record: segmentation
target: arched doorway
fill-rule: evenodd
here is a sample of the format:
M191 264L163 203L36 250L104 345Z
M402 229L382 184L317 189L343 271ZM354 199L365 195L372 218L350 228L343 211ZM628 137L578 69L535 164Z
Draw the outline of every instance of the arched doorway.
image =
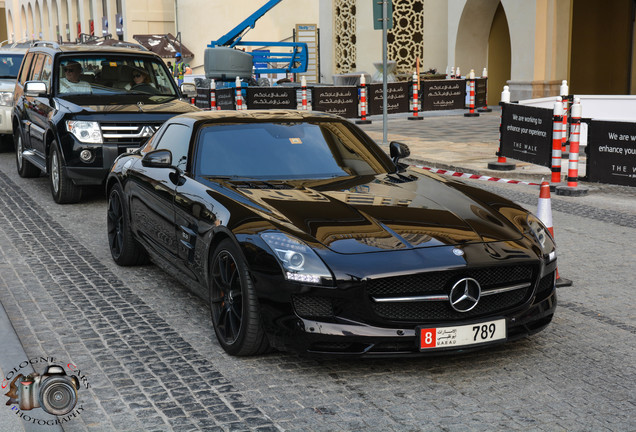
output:
M37 1L35 2L34 17L34 32L35 38L40 39L44 38L45 30L42 24L42 16L39 2Z
M20 24L21 22L20 29L22 33L22 34L16 36L16 40L19 40L23 38L26 39L30 36L28 36L27 18L26 11L24 5L21 7L20 16Z
M488 105L497 105L500 101L501 92L504 86L511 77L511 48L509 28L503 5L499 3L492 21L488 42L488 61L487 65L488 71Z
M49 11L48 2L44 0L42 2L43 15L42 16L42 30L44 39L50 40L54 40L54 25L52 25L51 19Z
M12 11L10 10L8 11L7 12L7 16L8 30L7 28L8 34L8 39L13 41L16 40L15 27L15 25L13 21Z
M60 23L59 16L59 12L57 4L57 0L52 0L51 5L51 16L52 34L55 40L59 40L60 37L63 33L63 29Z
M474 69L477 76L481 75L481 71L487 64L489 30L496 10L499 4L499 0L467 0L463 8L460 19L458 23L456 43L455 44L455 65L460 66L462 75L468 75L470 69Z
M63 35L63 38L70 41L70 30L71 22L67 0L61 0L61 13L60 18L61 16L60 27L61 25L60 31Z
M34 39L36 38L35 34L34 25L34 13L33 8L31 4L28 5L27 14L27 38Z

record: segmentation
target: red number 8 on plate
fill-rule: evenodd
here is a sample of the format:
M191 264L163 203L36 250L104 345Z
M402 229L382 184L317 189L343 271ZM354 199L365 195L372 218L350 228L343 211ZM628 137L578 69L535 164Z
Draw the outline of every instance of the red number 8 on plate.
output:
M427 348L432 348L436 347L436 329L421 329L420 338L420 349Z

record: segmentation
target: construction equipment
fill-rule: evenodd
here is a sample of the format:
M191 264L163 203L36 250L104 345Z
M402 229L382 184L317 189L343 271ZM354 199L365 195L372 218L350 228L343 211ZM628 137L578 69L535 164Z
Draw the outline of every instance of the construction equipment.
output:
M204 66L206 78L225 81L233 81L237 76L247 80L254 74L281 73L301 73L307 71L308 53L307 44L298 42L250 42L242 41L243 36L254 27L257 20L283 0L269 0L268 2L219 39L210 43L204 53ZM257 47L264 47L287 48L287 52L272 52L268 50L256 50L252 52L245 52L237 48L246 46Z

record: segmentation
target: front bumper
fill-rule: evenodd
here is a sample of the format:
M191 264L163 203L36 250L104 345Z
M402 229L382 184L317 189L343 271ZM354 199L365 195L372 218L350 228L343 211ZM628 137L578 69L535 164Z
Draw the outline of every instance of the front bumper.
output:
M282 339L276 335L269 335L272 345L287 350L314 355L368 357L403 357L468 352L516 340L536 333L544 329L551 321L555 311L557 302L555 288L545 298L520 311L513 313L451 323L457 326L478 323L500 318L505 318L507 339L499 341L469 346L441 348L419 351L416 326L397 328L388 328L372 326L345 320L337 323L316 321L300 318L287 323L287 328L295 330ZM449 322L439 323L439 326L448 326ZM436 327L435 324L427 323L426 327Z
M12 135L13 132L12 127L11 113L12 107L4 106L0 106L0 135Z
M72 140L72 144L65 147L66 169L67 176L72 179L75 184L80 185L98 185L103 184L116 158L129 149L133 149L138 148L138 144L123 145L109 144L89 144L81 143L73 138L68 139ZM92 152L94 156L92 160L88 162L84 162L78 157L82 150L88 150Z

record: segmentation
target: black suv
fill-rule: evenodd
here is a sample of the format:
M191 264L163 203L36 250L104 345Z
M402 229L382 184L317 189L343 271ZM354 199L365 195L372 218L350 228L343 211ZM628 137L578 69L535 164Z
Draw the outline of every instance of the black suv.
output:
M48 174L52 196L57 203L72 203L80 200L83 186L102 184L114 160L119 154L136 151L169 117L198 109L181 100L181 94L167 68L159 56L146 50L105 46L75 45L60 45L50 42L37 42L25 55L16 84L12 124L18 173L23 177L37 177L42 172Z

